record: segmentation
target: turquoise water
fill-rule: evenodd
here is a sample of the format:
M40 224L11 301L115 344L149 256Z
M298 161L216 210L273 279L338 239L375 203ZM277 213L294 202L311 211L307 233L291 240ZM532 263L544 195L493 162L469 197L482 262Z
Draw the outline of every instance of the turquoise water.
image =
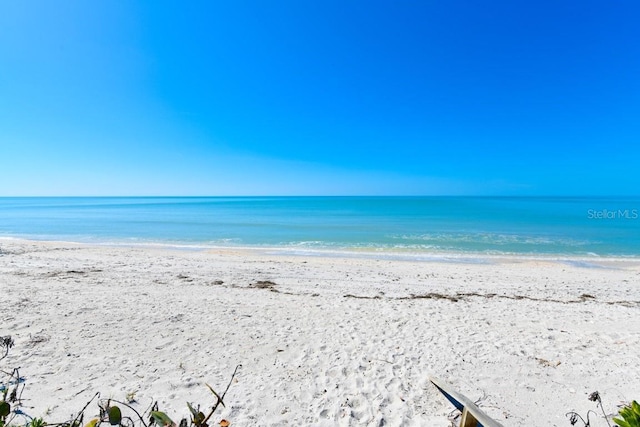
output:
M226 246L276 248L294 251L347 251L406 254L440 254L444 253L603 256L640 256L640 198L556 198L481 197L159 197L133 197L129 198L0 198L0 237L7 237L115 244L155 244L206 247Z

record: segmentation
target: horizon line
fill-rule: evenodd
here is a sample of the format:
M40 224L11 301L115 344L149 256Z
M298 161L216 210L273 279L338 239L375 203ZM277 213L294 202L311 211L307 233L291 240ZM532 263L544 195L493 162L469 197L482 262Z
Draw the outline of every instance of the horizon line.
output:
M146 198L450 198L457 197L480 198L639 198L640 194L622 195L611 194L603 195L602 194L582 195L569 194L563 195L491 195L457 194L425 194L421 195L409 194L405 195L401 194L387 194L369 195L365 194L347 195L306 195L302 194L296 195L259 195L256 194L252 195L47 195L43 196L39 195L0 195L0 199L17 198L52 198Z

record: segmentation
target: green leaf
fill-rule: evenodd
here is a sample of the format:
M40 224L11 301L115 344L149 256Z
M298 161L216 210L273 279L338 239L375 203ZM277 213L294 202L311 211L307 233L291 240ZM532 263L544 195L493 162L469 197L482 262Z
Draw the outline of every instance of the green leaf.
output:
M8 416L11 411L11 407L10 407L9 403L5 402L0 402L0 418L4 418L4 417Z
M164 413L160 411L153 411L152 410L151 415L156 422L162 426L175 426L175 423Z
M47 423L41 418L33 418L29 424L27 425L30 427L43 427L47 425Z
M203 412L199 412L194 418L193 423L197 426L201 426L204 422L206 417L204 413Z
M222 399L213 389L210 385L205 383L205 384L209 389L216 397L222 405L224 407L226 407Z
M118 406L108 407L108 415L109 423L112 425L119 425L121 421L122 418L121 411Z
M100 420L98 419L100 418L95 418L91 420L84 426L87 427L96 427Z
M640 427L640 406L635 400L632 403L624 407L619 410L619 417L612 419L616 424L621 427Z
M196 425L196 426L200 426L205 419L205 414L197 410L188 402L187 403L188 407L192 415L192 423Z
M195 409L193 407L188 401L187 403L188 407L193 417L195 418L195 415L196 417L198 411Z
M614 423L621 427L630 427L629 423L621 419L617 418L613 418Z

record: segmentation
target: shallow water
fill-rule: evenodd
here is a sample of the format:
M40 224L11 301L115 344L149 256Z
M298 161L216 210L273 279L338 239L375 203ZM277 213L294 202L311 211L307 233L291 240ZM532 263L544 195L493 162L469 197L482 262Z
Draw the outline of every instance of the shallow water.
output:
M253 247L274 248L291 252L327 251L387 255L414 258L441 254L528 255L613 256L640 256L640 198L482 197L168 197L82 198L0 198L0 236L35 239L117 244L156 244L192 247Z

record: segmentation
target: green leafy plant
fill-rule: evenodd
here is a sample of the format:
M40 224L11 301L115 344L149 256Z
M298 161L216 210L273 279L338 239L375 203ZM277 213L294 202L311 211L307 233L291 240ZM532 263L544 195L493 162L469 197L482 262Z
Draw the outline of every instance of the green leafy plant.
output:
M635 399L632 403L620 409L619 413L619 417L613 419L614 423L621 427L640 427L640 405Z
M28 427L44 427L48 424L41 418L35 418L31 420L31 421L28 425Z

